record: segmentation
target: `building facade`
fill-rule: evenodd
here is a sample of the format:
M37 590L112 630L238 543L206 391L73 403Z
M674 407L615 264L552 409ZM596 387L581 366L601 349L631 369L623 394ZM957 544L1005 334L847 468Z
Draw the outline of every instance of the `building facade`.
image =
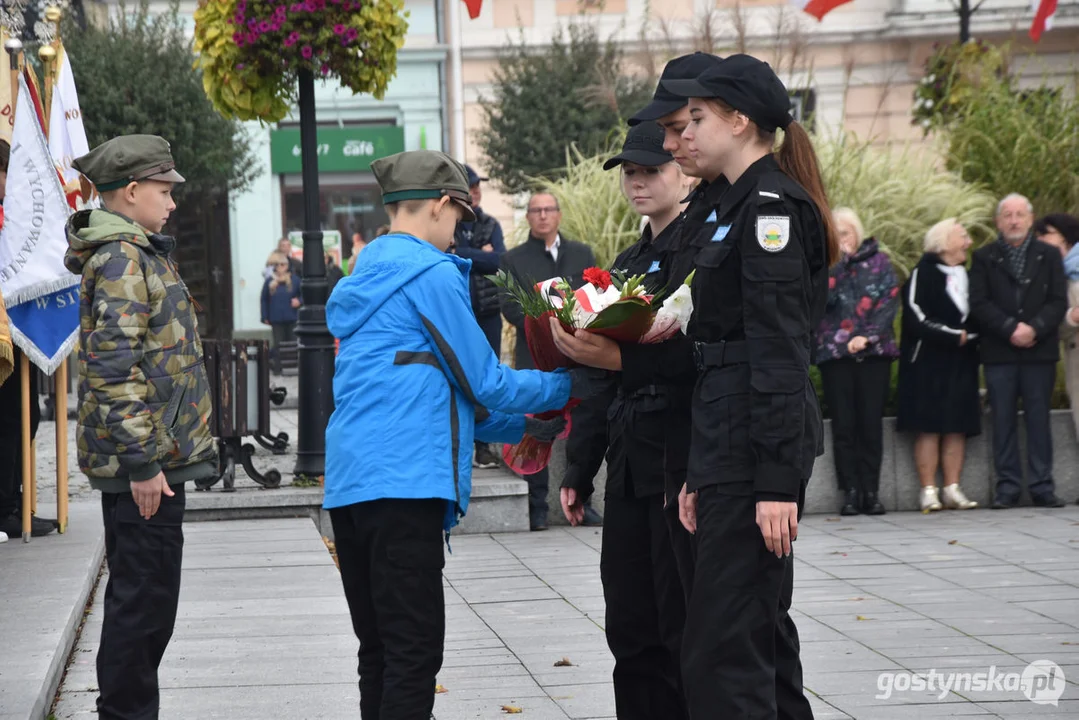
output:
M792 92L792 110L797 116L811 110L814 124L821 129L849 131L878 143L922 141L921 129L911 125L913 92L935 43L959 39L959 19L951 0L852 0L818 21L782 0L484 0L480 17L463 22L462 45L467 162L483 165L474 135L483 130L479 98L491 95L490 81L499 50L512 37L538 47L544 45L558 26L573 22L593 22L602 37L616 39L637 71L646 73L660 67L669 58L699 49L723 55L743 50L770 62ZM1026 37L1033 17L1030 0L984 0L971 18L972 37L997 43L1010 42L1016 61L1011 69L1028 85L1046 80L1074 90L1079 76L1079 0L1060 0L1053 28L1035 45ZM486 190L484 208L507 224L519 220L519 202Z

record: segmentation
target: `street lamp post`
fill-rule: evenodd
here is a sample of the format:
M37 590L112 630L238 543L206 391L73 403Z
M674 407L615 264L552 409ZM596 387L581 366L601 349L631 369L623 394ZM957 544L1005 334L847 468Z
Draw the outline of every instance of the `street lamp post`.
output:
M299 347L299 405L297 459L294 474L300 482L312 482L325 475L325 431L332 408L332 383L334 363L334 343L326 324L325 306L328 294L320 208L317 142L313 71L302 68L299 72L299 103L304 214L303 249L302 305L299 310L296 331Z

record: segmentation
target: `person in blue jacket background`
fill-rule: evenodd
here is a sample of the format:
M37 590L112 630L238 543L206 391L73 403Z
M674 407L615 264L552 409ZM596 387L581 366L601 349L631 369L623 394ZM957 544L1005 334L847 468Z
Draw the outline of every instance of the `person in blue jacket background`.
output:
M447 253L458 220L474 220L464 167L444 154L415 150L380 159L371 165L391 220L391 232L371 243L359 258L353 273L339 282L327 305L328 327L340 343L334 378L335 408L327 426L324 506L330 513L344 588L359 645L360 716L365 720L427 720L433 708L436 676L442 664L445 617L441 570L444 564L442 539L467 511L471 485L472 440L517 443L527 434L550 441L564 428L564 420L540 421L522 415L563 408L573 394L587 394L588 376L578 372L516 371L500 364L471 312L469 292L470 261Z

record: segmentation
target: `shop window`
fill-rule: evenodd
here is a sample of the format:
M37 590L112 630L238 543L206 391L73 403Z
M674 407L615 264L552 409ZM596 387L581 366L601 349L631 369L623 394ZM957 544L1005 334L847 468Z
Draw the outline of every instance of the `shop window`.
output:
M800 89L789 91L791 99L791 114L797 122L805 127L807 131L812 131L815 109L815 91L812 89Z
M353 234L359 232L366 241L372 240L379 226L390 222L381 202L381 192L376 184L368 185L321 186L319 200L321 224L324 231L338 231L341 239L341 247L336 249L326 249L343 260L351 258ZM284 226L286 236L289 232L302 231L304 226L304 206L301 188L285 187L283 193Z

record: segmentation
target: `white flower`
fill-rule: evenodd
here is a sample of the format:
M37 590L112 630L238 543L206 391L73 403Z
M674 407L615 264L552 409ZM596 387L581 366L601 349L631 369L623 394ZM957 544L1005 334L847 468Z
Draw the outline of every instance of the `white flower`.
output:
M665 300L657 314L657 319L661 316L671 316L676 319L682 332L685 333L693 310L691 288L684 284L678 288Z
M921 124L924 128L928 129L931 125L931 121L928 118L923 120Z
M931 110L934 106L934 102L930 99L926 99L925 104L926 108Z
M926 82L927 84L931 84L935 82L936 80L936 76L935 74L931 74L926 78Z
M613 284L601 293L591 283L587 283L575 292L576 302L573 311L574 323L577 328L586 328L593 322L598 314L621 299L621 294Z

